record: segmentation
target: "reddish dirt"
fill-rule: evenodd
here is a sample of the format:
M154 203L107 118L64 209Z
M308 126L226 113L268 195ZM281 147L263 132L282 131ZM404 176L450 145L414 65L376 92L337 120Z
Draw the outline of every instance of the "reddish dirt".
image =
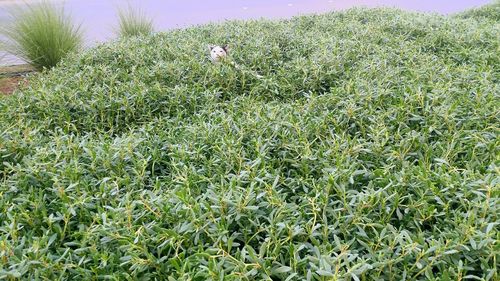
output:
M33 67L25 64L26 65L0 66L0 95L9 95L13 93L19 86L27 82L26 78L23 77L24 74L29 73L34 71Z
M20 82L24 81L22 77L7 77L5 78L0 78L0 94L5 95L9 95L13 93L19 86Z

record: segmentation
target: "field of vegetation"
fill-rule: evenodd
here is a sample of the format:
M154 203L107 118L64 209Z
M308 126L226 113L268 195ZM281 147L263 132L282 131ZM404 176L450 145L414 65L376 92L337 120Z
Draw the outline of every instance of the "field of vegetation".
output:
M15 95L0 97L0 279L59 280L486 280L498 280L499 246L499 182L500 4L452 16L410 13L389 9L359 9L278 21L237 21L122 39L70 56L55 68L33 76ZM233 63L212 64L208 57L207 44L231 44L231 60L242 67L235 68Z

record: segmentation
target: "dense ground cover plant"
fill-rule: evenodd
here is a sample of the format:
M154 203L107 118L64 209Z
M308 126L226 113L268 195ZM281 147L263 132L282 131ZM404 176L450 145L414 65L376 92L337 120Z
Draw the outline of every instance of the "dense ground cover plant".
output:
M82 33L79 26L75 25L71 17L51 3L45 2L33 4L26 4L21 7L17 7L11 11L12 23L0 28L0 33L3 38L3 42L0 42L0 49L8 52L24 60L38 69L52 68L70 53L78 51L83 46Z
M460 17L467 18L478 18L489 19L495 21L499 21L500 19L500 0L493 0L492 4L484 6L479 8L471 9L465 12L461 13Z
M422 15L384 9L356 10L280 21L253 21L208 25L106 44L72 57L48 73L35 77L16 95L0 99L0 278L46 279L177 280L455 280L467 279L490 280L498 279L499 147L498 135L499 49L500 23L492 17ZM232 60L263 76L261 80L247 71L238 71L230 64L213 65L208 59L206 45L232 43Z

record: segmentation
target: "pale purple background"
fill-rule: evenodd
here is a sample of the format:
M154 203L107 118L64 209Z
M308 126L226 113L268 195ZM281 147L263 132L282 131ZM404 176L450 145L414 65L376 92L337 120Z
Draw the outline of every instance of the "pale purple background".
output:
M113 29L116 25L116 9L129 3L134 7L139 7L154 20L156 30L164 30L211 22L220 22L228 19L273 18L283 18L301 14L318 13L349 8L354 6L377 7L383 6L396 7L407 10L448 14L457 12L489 3L491 0L132 0L128 1L122 0L52 0L60 5L65 5L66 11L72 14L77 21L82 23L86 36L87 45L91 46L97 42L113 39ZM7 10L14 5L24 1L8 0L0 0L0 24L5 24L9 21ZM16 63L11 58L8 63Z

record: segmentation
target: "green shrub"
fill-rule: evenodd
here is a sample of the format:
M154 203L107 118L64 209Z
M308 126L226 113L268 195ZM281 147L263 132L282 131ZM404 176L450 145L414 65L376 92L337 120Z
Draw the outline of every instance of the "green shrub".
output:
M49 72L31 78L26 88L0 102L0 278L93 280L305 280L498 280L499 148L499 22L486 19L472 20L383 9L357 10L276 21L265 20L208 25L105 44L72 57ZM207 44L232 44L231 59L242 67L211 63L206 48Z
M82 33L80 27L73 24L71 17L66 16L62 8L58 9L55 5L48 2L44 2L37 4L27 4L22 7L18 7L12 11L12 24L9 24L0 31L6 38L4 44L4 49L8 52L24 60L40 70L47 68L52 68L70 53L80 50L82 43Z
M128 6L128 8L122 8L118 9L119 23L117 32L118 36L124 38L126 37L143 36L149 35L153 33L153 21L149 18L148 18L144 12L135 8Z

